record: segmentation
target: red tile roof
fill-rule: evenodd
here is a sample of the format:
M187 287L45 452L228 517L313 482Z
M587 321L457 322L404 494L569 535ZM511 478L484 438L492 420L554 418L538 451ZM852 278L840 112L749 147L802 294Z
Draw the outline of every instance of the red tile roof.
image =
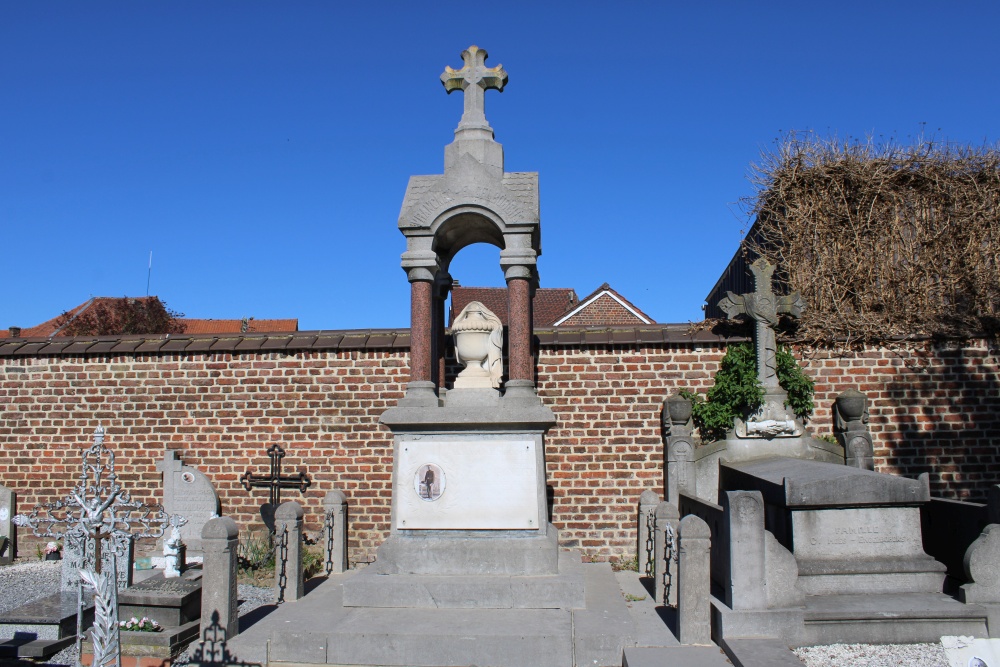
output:
M244 332L242 319L207 319L177 318L185 327L184 333L191 334L239 333ZM260 319L248 318L246 332L298 332L298 318L284 319ZM47 321L32 327L21 328L20 337L62 337L61 328L57 324L62 314ZM71 317L77 316L97 303L114 300L114 297L95 297L67 311ZM0 330L0 338L11 338L10 330ZM154 297L135 297L140 300Z
M507 288L492 287L488 288L455 286L451 292L451 305L448 321L450 325L466 305L473 301L479 301L495 314L506 326L508 313ZM533 299L533 327L551 326L554 321L577 303L575 290L567 288L538 288Z
M580 301L578 305L564 313L554 321L553 326L619 325L630 325L655 323L652 319L610 287L608 283L604 283L595 291Z

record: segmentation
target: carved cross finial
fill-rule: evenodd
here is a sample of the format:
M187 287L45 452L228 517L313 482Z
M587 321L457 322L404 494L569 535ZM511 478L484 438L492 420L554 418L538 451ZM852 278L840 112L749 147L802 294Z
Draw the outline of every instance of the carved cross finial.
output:
M440 78L448 94L455 90L464 90L464 113L457 129L490 129L485 116L484 99L486 90L495 89L501 92L508 80L508 75L501 65L489 68L484 65L488 55L486 50L473 45L461 53L464 65L461 69L455 70L447 66Z
M778 296L774 294L772 287L774 268L765 258L761 257L751 264L750 270L754 277L755 292L737 296L730 291L718 304L731 320L740 315L746 315L755 321L755 331L756 355L759 381L766 388L779 387L776 369L776 344L774 328L778 325L779 315L784 314L796 318L800 317L806 305L798 292L785 296Z

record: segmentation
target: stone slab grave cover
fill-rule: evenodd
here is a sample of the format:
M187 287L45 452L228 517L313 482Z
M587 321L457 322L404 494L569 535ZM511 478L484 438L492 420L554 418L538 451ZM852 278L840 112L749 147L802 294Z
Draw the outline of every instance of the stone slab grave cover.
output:
M166 513L172 515L179 515L187 519L187 523L180 527L181 539L186 546L188 556L201 554L201 531L205 523L218 516L221 510L220 500L217 493L208 477L196 467L185 464L180 460L179 452L175 450L166 450L162 461L155 464L163 478L163 506Z
M16 556L16 527L13 522L13 517L16 513L16 495L12 489L0 484L0 564L10 564Z

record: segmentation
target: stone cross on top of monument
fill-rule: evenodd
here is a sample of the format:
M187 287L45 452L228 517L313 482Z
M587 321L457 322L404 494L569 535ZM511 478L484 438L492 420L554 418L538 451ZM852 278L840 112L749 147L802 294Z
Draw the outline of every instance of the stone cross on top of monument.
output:
M781 313L796 318L800 317L805 305L798 292L785 296L775 296L772 287L772 278L775 267L762 257L751 264L750 269L754 277L755 292L742 295L734 295L731 291L719 302L719 306L731 320L740 315L746 315L755 321L754 341L756 348L758 378L768 394L780 389L776 368L776 341L774 328L777 326Z
M464 90L464 111L455 135L488 133L488 138L493 139L493 132L485 117L485 90L494 89L502 92L509 77L501 64L491 68L485 66L485 61L488 55L486 50L474 45L463 51L461 55L465 65L457 71L446 65L445 71L441 76L442 83L449 94L456 90Z

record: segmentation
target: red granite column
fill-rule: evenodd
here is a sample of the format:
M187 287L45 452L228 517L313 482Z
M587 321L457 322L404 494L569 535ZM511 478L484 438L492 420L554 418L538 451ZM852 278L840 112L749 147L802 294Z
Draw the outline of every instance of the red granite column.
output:
M526 381L534 386L534 363L532 353L532 311L531 286L529 278L513 277L507 280L508 290L508 315L509 383L525 386L522 381Z
M430 382L432 377L431 371L432 335L432 309L433 285L432 281L414 280L411 284L411 336L410 359L411 373L410 382Z

